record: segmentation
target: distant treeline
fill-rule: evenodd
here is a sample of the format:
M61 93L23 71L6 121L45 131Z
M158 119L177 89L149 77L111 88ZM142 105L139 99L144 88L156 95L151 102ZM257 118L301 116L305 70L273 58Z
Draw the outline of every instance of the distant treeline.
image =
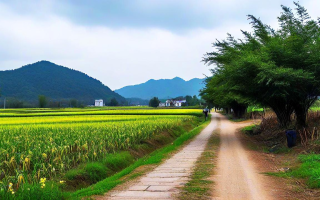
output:
M8 108L35 108L39 107L52 108L68 108L66 107L80 108L94 105L94 100L90 103L88 104L87 102L75 99L67 99L55 100L45 97L45 101L42 107L39 99L37 100L30 101L24 100L20 100L16 98L9 97L5 100L4 98L0 98L0 109L5 107ZM113 99L104 101L106 107L107 106L126 106L131 105L126 101L119 101L114 98ZM6 101L5 106L4 104L4 100Z

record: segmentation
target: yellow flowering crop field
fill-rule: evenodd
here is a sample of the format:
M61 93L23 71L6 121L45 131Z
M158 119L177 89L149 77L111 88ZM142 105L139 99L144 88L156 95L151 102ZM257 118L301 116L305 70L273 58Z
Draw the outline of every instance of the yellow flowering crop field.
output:
M188 123L197 123L201 114L201 110L191 109L141 109L95 110L91 109L67 110L11 110L0 111L0 190L14 193L24 182L33 183L41 183L42 187L45 187L45 180L54 179L63 173L79 165L79 164L98 160L111 153L128 149L138 144L142 141L152 138L156 134L182 126Z

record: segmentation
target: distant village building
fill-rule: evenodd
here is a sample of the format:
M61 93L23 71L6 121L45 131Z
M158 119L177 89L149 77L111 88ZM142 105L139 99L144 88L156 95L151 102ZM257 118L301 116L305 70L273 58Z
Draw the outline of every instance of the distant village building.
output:
M104 106L103 101L102 99L99 99L95 100L95 106Z
M175 100L174 103L175 107L181 107L183 103L186 103L186 100Z
M166 100L165 105L166 107L170 107L172 105L173 107L174 103L173 105L173 100Z
M162 103L164 102L159 103L159 107L171 107L169 106L174 107L181 107L183 103L186 103L186 100L175 100L169 99L168 101L167 99L165 103Z

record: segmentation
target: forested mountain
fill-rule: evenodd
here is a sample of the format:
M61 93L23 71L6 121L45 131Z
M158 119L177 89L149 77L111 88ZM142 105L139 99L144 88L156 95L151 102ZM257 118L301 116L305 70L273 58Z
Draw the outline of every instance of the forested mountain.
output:
M114 92L108 87L104 85L99 81L81 72L61 66L55 64L48 61L42 61L30 64L14 70L0 71L0 86L2 97L14 98L25 101L37 101L39 95L44 95L51 100L60 100L75 99L87 104L93 104L95 99L99 98L104 99L107 103L111 98L115 98L120 102L124 102L125 98Z
M157 97L160 99L164 99L171 98L179 96L194 95L199 95L199 90L204 87L204 82L203 84L204 79L200 79L196 78L186 81L178 77L171 79L164 79L156 80L152 79L144 83L138 85L128 86L122 88L114 91L127 98L133 98L150 99L153 97Z

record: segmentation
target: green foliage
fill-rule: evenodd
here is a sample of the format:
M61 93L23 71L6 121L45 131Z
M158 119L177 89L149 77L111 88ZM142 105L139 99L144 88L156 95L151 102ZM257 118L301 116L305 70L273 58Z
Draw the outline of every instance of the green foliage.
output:
M70 102L70 106L74 108L77 107L78 107L78 103L76 99L71 99Z
M74 180L78 178L79 177L83 176L84 172L84 170L80 167L81 168L71 169L70 170L66 172L64 178L65 176L66 180Z
M12 98L8 97L10 98L5 98L6 104L6 108L22 108L26 105L25 104L24 102L19 100L15 98Z
M241 129L241 131L245 132L248 131L253 131L256 127L257 129L257 125L253 124L254 125L247 126Z
M13 187L17 190L21 188L21 182L33 184L38 184L41 178L45 178L56 181L59 177L72 183L77 187L77 181L87 185L96 182L128 166L135 160L128 152L123 152L112 155L115 152L123 151L134 148L143 142L152 138L163 132L177 130L180 126L197 124L199 121L196 116L202 115L201 110L183 109L135 109L131 110L125 109L104 110L100 108L78 109L71 108L65 109L45 109L6 109L0 116L0 161L1 175L0 190L7 191L8 184L12 181ZM57 183L59 186L59 179Z
M47 98L43 95L39 95L38 98L39 104L39 108L43 108L46 107L47 103Z
M163 159L167 158L170 153L176 150L187 141L191 139L197 135L200 131L210 123L210 121L208 121L193 129L192 131L184 133L171 144L163 148L157 150L147 156L137 160L136 162L118 173L101 181L94 185L87 188L82 189L70 194L69 198L79 198L93 195L102 194L112 189L117 185L122 183L121 178L122 177L130 173L139 166L151 164L156 164L160 163Z
M107 177L109 171L110 174L110 170L105 166L101 163L97 162L92 162L94 163L90 163L86 164L85 169L84 167L85 176L87 176L89 180L93 183L95 183Z
M248 113L255 112L262 112L265 110L263 108L254 106L248 106L247 111Z
M139 105L139 106L143 105L147 105L149 104L149 100L145 100L140 98L126 98L126 99L128 103L128 105L132 105L134 106Z
M192 96L187 95L186 98L185 96L187 106L195 106L200 105L200 101L201 103L200 99L198 99L196 95Z
M14 194L11 193L13 192L9 192L6 190L0 190L0 199L11 200L26 200L41 199L60 200L65 199L58 185L53 182L46 182L45 187L42 188L40 184L32 184L26 183L21 187L17 190L13 189ZM0 188L4 188L1 185L2 183L0 182Z
M320 92L320 26L318 21L310 19L309 15L303 7L296 3L296 16L289 7L282 6L283 11L278 19L280 24L280 29L276 31L269 26L262 23L262 21L251 15L248 16L253 29L252 33L242 31L245 40L237 40L229 34L227 40L217 41L214 45L216 51L206 54L203 61L208 64L213 64L218 65L216 69L212 70L213 76L207 79L206 88L202 91L204 99L210 100L220 107L228 106L234 100L240 104L249 102L272 108L277 115L280 125L286 127L290 122L290 116L294 111L296 115L298 125L305 126L306 112L316 99Z
M112 98L109 105L112 106L118 106L119 104L116 98Z
M160 100L156 97L152 98L149 102L149 106L151 107L155 107L155 108L159 106Z
M219 146L220 140L219 134L215 131L210 138L204 151L201 156L197 161L195 167L188 183L182 188L182 192L179 194L178 198L183 200L188 199L194 200L192 199L211 199L211 195L210 191L213 186L213 181L209 178L213 176L214 170L215 165L211 162L215 157L216 150Z
M104 157L103 161L102 161L104 165L111 169L115 171L115 170L122 169L130 165L134 160L133 156L128 152L126 150L125 152L121 152L116 154L108 154Z
M299 158L301 164L299 167L295 168L290 171L283 173L274 174L274 175L284 177L289 177L306 178L307 180L307 185L311 188L320 188L320 178L319 180L320 172L320 154L310 154L308 155L300 155Z

